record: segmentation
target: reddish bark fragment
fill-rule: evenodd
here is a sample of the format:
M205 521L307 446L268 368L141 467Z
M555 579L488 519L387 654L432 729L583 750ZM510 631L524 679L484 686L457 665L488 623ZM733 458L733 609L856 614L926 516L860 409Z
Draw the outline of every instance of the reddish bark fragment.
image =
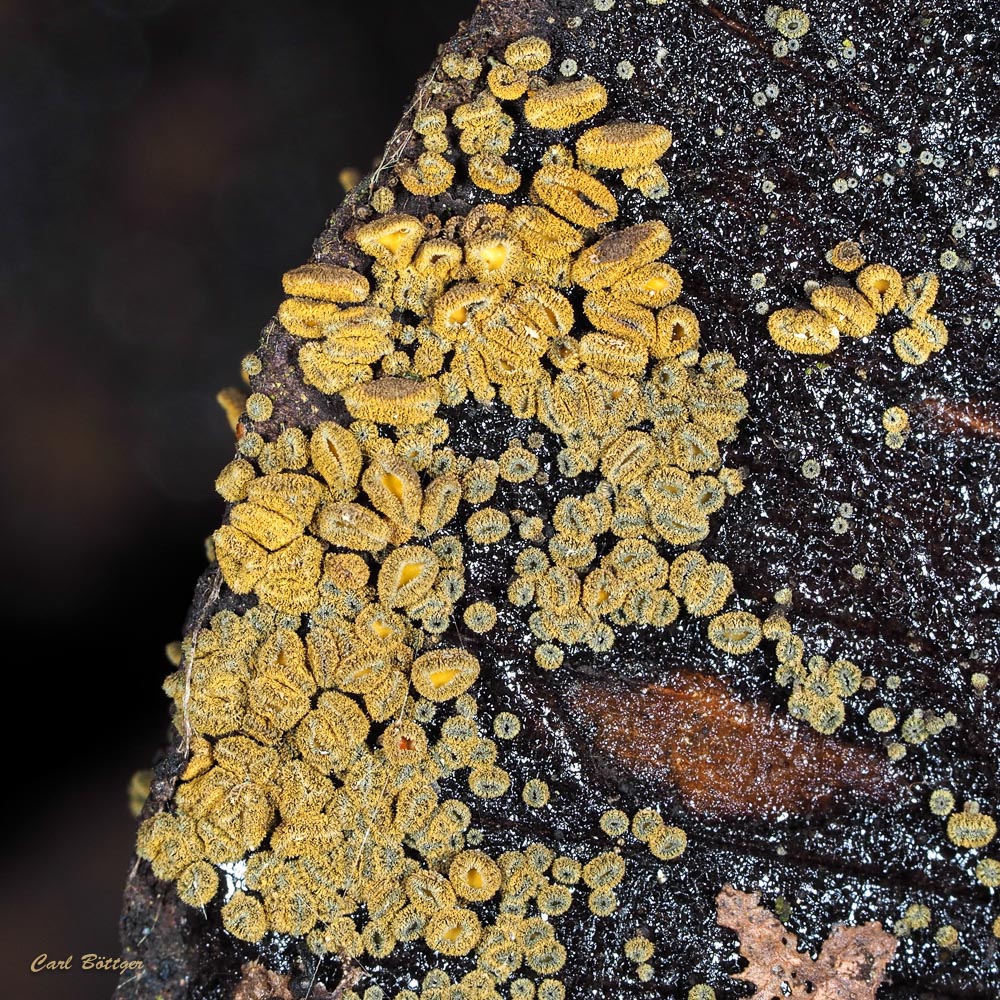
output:
M773 997L804 998L811 1000L873 1000L897 948L897 939L877 922L852 927L836 923L814 961L808 954L797 952L797 937L780 923L772 913L760 905L760 894L743 893L726 884L717 897L717 922L739 935L741 955L750 962L746 969L733 976L758 987L751 1000L769 1000Z
M233 1000L292 1000L292 994L289 987L290 977L276 973L255 962L247 962L242 967L242 976L233 993Z
M630 769L676 786L687 807L700 814L761 819L786 811L802 816L825 809L845 793L857 793L881 801L897 796L901 783L881 754L825 736L798 725L763 702L741 702L723 679L683 670L673 675L666 684L635 690L614 689L600 684L579 683L569 696L574 710L595 727L595 746Z
M922 414L932 427L942 433L966 433L976 436L1000 438L1000 411L995 404L973 400L957 401L933 397L928 397L912 405L913 414Z

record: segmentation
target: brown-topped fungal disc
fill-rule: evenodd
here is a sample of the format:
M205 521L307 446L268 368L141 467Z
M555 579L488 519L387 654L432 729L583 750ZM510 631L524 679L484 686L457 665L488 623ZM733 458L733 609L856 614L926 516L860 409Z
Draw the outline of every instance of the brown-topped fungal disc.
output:
M660 125L620 121L586 130L576 142L576 151L580 160L595 167L611 169L635 168L651 164L662 156L672 145L671 131Z
M370 293L370 285L366 277L351 269L326 263L310 263L296 268L285 273L282 280L284 290L288 295L297 296L337 303L363 303Z
M367 420L399 427L405 427L422 423L433 416L440 402L440 394L434 382L411 378L384 377L346 388L341 393L348 410L355 419Z
M864 255L859 245L854 240L843 240L826 253L826 259L831 265L841 271L850 272L855 271L865 263Z
M578 254L573 266L572 276L575 283L589 290L609 288L630 272L663 256L670 248L672 239L669 229L660 220L650 220L615 232L587 247Z
M524 104L524 115L530 125L539 129L560 129L576 124L594 116L607 105L608 97L607 91L603 84L591 77L552 84L537 90L530 90Z

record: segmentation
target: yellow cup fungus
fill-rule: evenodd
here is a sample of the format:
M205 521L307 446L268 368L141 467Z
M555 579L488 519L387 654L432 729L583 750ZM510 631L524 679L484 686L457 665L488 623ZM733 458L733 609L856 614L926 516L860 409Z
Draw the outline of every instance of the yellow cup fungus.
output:
M469 605L463 614L463 620L466 626L476 633L485 633L493 629L497 621L497 612L495 606L489 602L479 601Z
M432 382L409 378L386 377L346 388L341 395L352 417L400 427L423 423L433 416L440 402L440 393Z
M890 312L900 301L902 294L902 278L897 270L885 264L875 264L867 265L854 277L857 288L866 298L877 314L884 315Z
M530 125L539 129L562 129L589 119L607 106L608 96L606 87L594 78L587 77L582 79L551 84L543 88L530 91L524 103L524 115Z
M551 58L551 50L549 44L545 39L535 36L526 36L509 43L504 52L504 58L509 66L532 73L542 69L548 64Z
M866 262L860 246L854 240L843 240L826 253L826 261L839 270L846 272L854 272Z
M935 932L934 940L940 947L949 949L957 947L959 943L959 934L957 929L951 925L944 925Z
M812 292L810 299L813 308L822 316L834 324L840 333L853 337L862 337L870 335L874 331L877 320L877 314L865 297L850 289L836 285L821 286Z
M780 11L777 15L775 21L775 27L784 38L796 39L800 38L808 32L810 27L810 18L806 12L798 8L788 8Z
M641 167L651 164L662 156L672 145L671 131L660 125L630 122L613 122L587 131L577 140L576 150L580 160L599 168L618 169Z
M426 652L414 660L412 678L414 687L418 693L432 701L445 701L456 697L468 689L479 674L479 662L475 657L461 649L443 649Z
M549 788L546 782L540 779L533 778L524 784L522 791L522 799L530 808L542 808L548 803L550 794Z
M924 272L905 281L900 298L899 306L902 311L909 319L914 320L927 315L935 302L939 288L939 280L936 274L932 272Z
M647 842L650 852L660 860L674 860L683 853L687 845L687 836L681 828L670 826L664 824L656 827L651 833Z
M537 257L556 261L563 260L582 248L584 240L578 229L542 206L518 206L511 210L508 222L510 228L518 237L526 248Z
M510 530L510 518L505 512L496 508L487 507L473 513L466 521L466 530L471 541L483 545L493 544L506 537Z
M750 652L758 646L762 638L761 623L757 617L746 612L733 611L717 615L710 619L708 627L708 636L713 645L722 650L733 655L743 655Z
M549 164L539 169L532 179L531 190L540 201L554 212L575 225L585 228L594 228L614 220L618 214L618 205L614 196L607 187L595 178L572 167Z
M618 900L616 895L612 890L605 888L592 890L588 897L588 907L591 913L598 917L608 917L618 909Z
M995 888L1000 887L1000 861L994 858L983 858L978 861L976 865L975 872L976 878L979 883L989 888Z
M828 354L838 347L841 334L857 338L866 337L873 333L880 318L899 308L913 325L893 331L892 342L896 355L908 365L921 365L948 343L948 331L944 324L929 312L937 293L938 279L932 272L904 280L896 269L884 263L873 263L863 267L864 259L857 244L845 240L827 254L827 261L842 271L858 271L855 277L858 292L839 284L820 285L811 291L810 298L813 309L783 308L771 312L767 328L773 340L784 349L801 354Z
M221 912L224 927L230 934L242 940L251 942L259 940L267 930L268 922L263 906L257 898L242 891L237 891L223 907Z
M467 954L478 944L482 931L480 920L474 911L461 907L449 907L430 915L424 934L428 944L431 948L445 955L458 956Z
M701 983L691 987L687 995L687 1000L716 1000L716 993L713 987L707 984Z
M792 352L804 354L826 354L832 352L839 344L839 331L834 323L813 310L788 308L776 310L768 319L768 330L773 340L781 347Z
M496 194L505 195L513 193L521 186L522 180L521 173L505 161L498 152L482 151L470 157L468 164L469 179L478 187Z
M365 301L370 291L370 285L365 276L352 269L326 263L313 263L300 266L286 273L282 280L284 291L290 296L300 297L334 303L360 303Z
M987 846L996 837L997 825L992 816L979 811L978 803L967 803L961 812L954 812L947 818L947 837L957 846L963 848L979 848Z
M652 941L641 935L635 935L625 941L623 949L628 960L636 964L640 964L649 960L652 956L654 952L654 946Z
M323 338L333 327L334 321L342 310L342 306L326 301L319 301L303 298L290 298L282 302L278 311L278 318L283 327L294 335L306 339Z
M498 62L487 74L487 84L495 97L505 100L513 100L521 97L528 88L529 78L527 70Z
M677 357L697 347L700 335L700 326L697 317L691 310L679 305L668 305L657 312L656 338L650 353L656 358L672 358Z
M423 224L413 216L405 214L394 214L384 216L360 227L355 236L358 247L381 263L394 270L400 270L409 263L425 234Z
M496 862L482 851L468 850L458 854L450 864L448 877L458 896L471 901L479 902L492 898L500 888L502 876Z

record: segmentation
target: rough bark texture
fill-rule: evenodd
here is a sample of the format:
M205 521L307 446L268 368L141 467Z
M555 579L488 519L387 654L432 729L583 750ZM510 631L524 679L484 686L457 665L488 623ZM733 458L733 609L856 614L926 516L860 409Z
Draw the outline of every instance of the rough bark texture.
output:
M852 698L836 738L874 755L897 740L907 754L890 765L893 793L853 794L795 813L735 807L698 811L664 774L628 766L628 741L681 739L644 715L642 696L683 669L721 676L742 702L786 712L770 645L735 659L708 644L702 621L684 616L669 630L637 629L608 653L574 652L557 674L535 671L520 636L502 630L463 639L483 663L479 707L517 711L525 730L506 765L515 789L544 774L555 795L544 812L516 809L506 800L482 802L476 823L500 850L541 839L582 858L608 848L597 820L612 805L630 813L651 804L688 835L682 857L663 863L629 837L620 844L629 872L613 922L571 913L560 926L570 959L561 974L569 997L681 997L696 983L711 983L719 997L746 996L732 934L716 925L715 897L726 883L789 906L783 922L814 956L836 923L895 922L916 902L930 907L931 925L902 939L878 994L879 998L993 998L1000 990L993 922L1000 912L974 870L989 849L961 849L927 807L929 792L944 787L990 814L998 802L1000 646L996 608L1000 423L994 362L1000 332L997 245L997 19L988 5L810 2L811 29L790 52L765 18L765 5L738 2L600 3L485 0L443 51L499 56L509 40L535 33L552 43L551 79L566 58L605 83L611 99L604 117L664 123L676 142L662 162L672 193L656 203L622 193L619 226L659 216L675 235L669 259L684 275L684 302L700 317L703 345L731 352L748 374L749 416L723 458L745 470L746 489L717 515L701 553L732 567L739 606L765 616L791 591L786 610L810 651L853 660L876 681ZM217 903L194 910L137 859L128 880L122 919L123 959L141 958L145 968L120 982L117 998L336 997L342 976L393 994L432 967L463 968L410 944L381 960L317 960L300 938L271 935L258 945L243 944L222 930ZM846 341L819 365L779 350L767 335L767 311L803 303L803 283L836 277L824 254L843 239L857 239L869 260L890 262L905 275L934 270L942 276L937 311L951 333L949 345L922 367L907 367L894 355L886 328L864 341ZM251 389L274 400L273 414L254 428L269 441L283 428L349 420L340 400L303 384L294 360L300 343L274 320L265 328ZM494 454L532 429L502 406L467 403L450 415L452 446ZM580 691L612 680L635 693L638 708L612 754L593 738L597 709L579 711ZM332 217L315 245L315 259L365 269L369 261L343 235L372 216L364 180ZM459 215L484 196L461 175L444 196L415 197L396 187L397 211ZM246 609L249 600L224 588L213 566L199 583L185 633L190 637L221 608ZM865 719L876 706L889 706L899 720L956 717L941 733L913 741L874 732ZM503 600L510 560L474 553L468 557L469 589L483 599ZM145 817L169 805L185 762L178 739L159 759ZM639 932L656 942L652 980L639 984L621 942ZM911 413L912 431L899 451L884 447L880 415L897 404ZM417 153L410 108L390 142L378 182L388 182L394 160ZM430 95L431 74L418 83L415 104L455 105L471 92L461 79ZM509 158L527 173L556 136L522 141ZM958 929L959 945L940 948L932 937L944 925ZM248 961L282 978L246 984ZM750 735L746 755L771 753L773 742ZM551 512L560 492L538 489L536 507ZM526 188L504 201L526 202Z

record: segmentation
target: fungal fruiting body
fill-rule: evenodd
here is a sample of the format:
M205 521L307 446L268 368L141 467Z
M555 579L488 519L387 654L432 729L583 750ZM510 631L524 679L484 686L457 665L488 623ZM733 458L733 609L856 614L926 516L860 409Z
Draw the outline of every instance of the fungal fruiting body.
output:
M775 343L787 351L803 354L829 354L839 346L841 334L854 338L867 337L873 333L880 318L897 310L910 320L910 325L896 329L891 338L896 355L908 365L921 365L947 344L948 332L942 321L929 312L937 292L937 276L930 272L905 280L895 268L884 263L868 264L855 274L856 290L840 284L823 285L814 289L810 297L812 308L782 308L773 312L768 321L768 330ZM855 271L863 262L859 248L852 241L844 241L829 252L826 260L841 271Z

